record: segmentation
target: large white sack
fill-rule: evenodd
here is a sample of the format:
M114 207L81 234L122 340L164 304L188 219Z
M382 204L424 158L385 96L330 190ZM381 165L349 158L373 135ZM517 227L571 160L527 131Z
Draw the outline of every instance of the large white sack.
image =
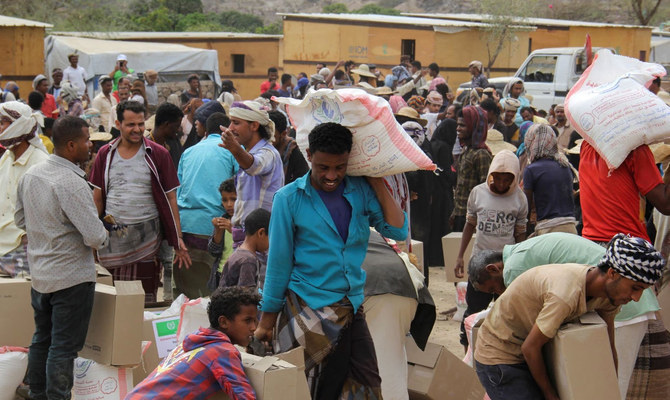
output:
M198 298L198 299L187 301L181 306L180 319L177 331L177 344L182 343L186 335L196 332L201 327L205 328L210 326L207 310L210 300L209 298Z
M2 347L0 350L0 400L13 400L15 397L15 392L17 388L22 382L27 370L28 358L27 349L21 348Z
M406 133L400 124L396 121L390 106L383 98L369 94L360 89L321 89L317 91L311 91L301 100L280 97L272 98L277 102L286 104L286 109L292 124L296 129L296 139L299 147L307 160L306 151L308 147L308 134L317 125L327 122L338 123L350 129L353 135L353 144L349 159L347 175L381 177L420 169L435 170L435 165Z
M76 358L74 368L74 377L73 396L74 400L123 400L133 388L133 380L132 369L128 368L120 368L99 364L91 360L80 358Z
M567 95L565 102L565 110L571 124L588 143L593 146L611 169L619 168L630 152L641 145L654 143L670 137L670 108L657 96L647 89L653 79L666 75L665 68L658 64L644 62L631 58L613 54L610 50L603 49L598 52L593 63L583 74L580 79Z

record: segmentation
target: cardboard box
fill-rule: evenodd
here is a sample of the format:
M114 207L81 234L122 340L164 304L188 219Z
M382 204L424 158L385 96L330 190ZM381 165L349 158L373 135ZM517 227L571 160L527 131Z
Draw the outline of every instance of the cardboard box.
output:
M0 278L0 347L5 346L10 346L29 347L35 330L34 321L34 312L31 305L31 281L21 278L12 279L8 278Z
M479 381L475 371L455 355L442 346L432 343L428 343L425 351L421 351L416 345L411 337L407 337L406 350L408 362L408 381L409 399L414 400L441 400L448 399L471 400L480 400L484 398L485 392Z
M140 281L117 281L115 286L96 284L93 308L84 347L78 355L104 365L122 366L135 365L141 362L141 352L142 330L138 328L143 325L144 292Z
M469 261L472 251L472 247L475 240L476 234L473 235L464 254L464 278L456 278L454 271L455 264L461 245L462 232L452 232L442 238L442 242L443 254L446 276L448 282L467 282L468 278L467 269Z
M106 269L100 265L99 264L95 264L96 270L96 283L99 283L111 286L115 285L114 284L112 274Z
M561 327L554 338L543 348L546 363L549 376L561 400L621 399L619 388L606 326L605 322L595 313L588 313L579 318L579 322L566 324Z
M418 269L422 272L424 272L426 265L425 267L424 256L424 246L423 242L415 240L411 240L412 250L412 254L415 254L417 258L418 264Z
M145 318L142 325L142 342L150 342L147 349L143 351L141 361L139 365L133 369L133 381L135 386L148 376L168 354L172 350L177 346L177 329L180 317L180 315L163 317L159 315L155 318Z
M311 400L304 372L304 360L303 349L300 347L289 352L273 356L260 357L242 352L242 361L245 372L255 392L258 400ZM210 398L216 400L228 400L229 396L220 393ZM300 364L301 368L283 359L288 359Z

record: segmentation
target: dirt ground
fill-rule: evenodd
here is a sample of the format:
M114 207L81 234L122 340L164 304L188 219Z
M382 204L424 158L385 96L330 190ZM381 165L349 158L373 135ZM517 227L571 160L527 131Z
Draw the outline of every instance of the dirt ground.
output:
M464 350L459 341L460 329L460 322L451 319L452 313L445 315L441 313L456 307L456 292L454 283L446 281L444 270L442 267L431 267L430 271L429 290L434 300L437 310L437 320L433 328L429 341L445 346L449 350L460 358L464 357Z

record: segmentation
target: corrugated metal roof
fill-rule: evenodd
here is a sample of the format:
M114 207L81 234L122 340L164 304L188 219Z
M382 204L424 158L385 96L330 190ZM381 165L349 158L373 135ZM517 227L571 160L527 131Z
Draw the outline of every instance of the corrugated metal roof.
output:
M477 22L424 18L420 17L402 16L367 14L336 14L314 13L277 13L277 15L288 17L327 20L347 21L366 22L388 24L431 26L477 27L484 27L487 25Z
M522 23L538 26L552 26L569 27L573 26L586 27L609 27L632 28L646 28L651 29L652 27L647 26L619 24L601 23L584 21L564 20L558 19L536 18L524 18ZM421 13L403 13L403 15L413 17L433 19L440 19L464 21L479 22L486 20L487 16L480 14L450 13L427 14Z
M222 32L72 32L62 31L60 32L51 32L55 35L78 37L108 40L120 40L139 39L143 40L160 39L282 39L283 35L256 34L252 33Z
M11 27L11 26L18 27L24 26L27 27L35 27L52 28L53 25L36 21L0 15L0 26Z

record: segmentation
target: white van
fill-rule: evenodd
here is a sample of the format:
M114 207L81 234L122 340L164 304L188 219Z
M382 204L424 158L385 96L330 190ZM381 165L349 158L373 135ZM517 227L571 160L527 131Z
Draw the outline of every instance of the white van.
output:
M526 94L532 96L532 104L536 109L549 110L552 104L559 104L563 102L568 92L579 79L586 67L587 62L584 47L568 47L564 48L550 48L535 50L525 60L517 71L514 76L523 79ZM500 92L513 77L489 78L489 83L494 84ZM459 93L464 89L470 89L471 83L467 82L459 86ZM593 55L601 48L593 48Z

